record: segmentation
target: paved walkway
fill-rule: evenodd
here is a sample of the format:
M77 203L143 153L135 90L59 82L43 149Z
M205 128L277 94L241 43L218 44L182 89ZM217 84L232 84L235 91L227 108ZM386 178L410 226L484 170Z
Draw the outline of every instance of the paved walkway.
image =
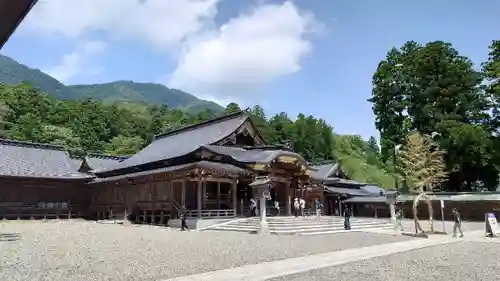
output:
M228 281L248 280L249 281L263 281L271 278L303 272L321 268L334 266L357 261L423 248L460 241L458 238L453 238L449 236L440 236L436 235L426 239L419 239L408 241L385 244L367 247L327 253L264 263L251 265L235 268L216 271L164 280L163 281ZM464 233L468 237L479 237L485 233L481 230Z

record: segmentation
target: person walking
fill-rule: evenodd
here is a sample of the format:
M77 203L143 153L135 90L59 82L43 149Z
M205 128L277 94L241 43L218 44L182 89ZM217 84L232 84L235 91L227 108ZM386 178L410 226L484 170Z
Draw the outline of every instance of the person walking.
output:
M453 230L453 237L456 237L457 231L457 229L460 233L460 237L464 237L462 229L462 223L459 211L455 208L453 208L452 213L454 221Z
M276 199L274 202L274 206L276 210L276 216L280 216L280 206L278 201Z
M346 206L345 205L343 214L344 216L344 229L346 230L350 230L351 228L350 221L351 213L350 209Z
M298 197L294 198L294 204L293 202L294 208L294 213L295 217L298 217L300 209L300 203L298 198L296 198Z
M304 216L305 207L306 203L305 200L302 198L301 197L299 201L300 207L300 213L303 218Z
M397 230L397 228L400 228L402 232L403 230L403 223L402 225L403 214L402 209L398 209L396 213L396 220L394 228L394 230Z
M187 222L186 219L187 219L186 208L184 207L183 206L181 212L179 216L181 220L181 231L188 230Z
M257 204L254 198L251 198L250 201L250 215L251 217L255 217L256 215Z
M323 206L318 197L315 202L316 218L317 216L318 221L320 220L321 216L321 214Z

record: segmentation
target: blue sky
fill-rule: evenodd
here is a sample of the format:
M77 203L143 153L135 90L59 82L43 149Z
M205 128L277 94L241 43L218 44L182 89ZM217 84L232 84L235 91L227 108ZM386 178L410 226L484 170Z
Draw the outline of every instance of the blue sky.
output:
M194 22L186 3L194 0L171 0L181 6L156 6L140 13L132 6L134 1L122 0L120 9L114 7L118 0L99 0L109 5L94 11L96 7L78 1L45 0L45 7L37 7L0 52L34 68L39 68L70 84L97 83L118 80L132 80L140 82L159 82L182 89L204 98L209 97L221 102L235 100L247 105L255 103L261 104L269 115L285 110L292 117L301 112L326 119L338 133L358 134L366 138L378 134L374 127L374 119L368 99L371 93L371 77L378 63L392 46L401 46L407 39L423 43L434 40L450 41L462 54L471 58L478 65L487 58L487 48L493 39L500 39L500 1L443 1L353 0L349 1L299 0L288 3L284 1L233 1L197 0L211 2L211 6L189 6L199 21ZM119 12L115 17L102 11Z

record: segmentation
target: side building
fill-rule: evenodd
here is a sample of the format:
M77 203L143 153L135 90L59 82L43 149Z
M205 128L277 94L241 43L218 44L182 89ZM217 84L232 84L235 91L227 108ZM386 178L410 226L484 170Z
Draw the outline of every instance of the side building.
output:
M0 139L0 218L9 219L30 219L85 216L85 207L89 205L90 194L86 185L94 177L84 173L78 172L76 167L66 151L62 147L51 145Z
M348 175L341 169L340 163L327 164L314 166L313 167L315 171L312 172L311 179L312 186L315 186L316 196L321 194L324 204L324 213L328 215L343 215L343 210L348 204L354 215L359 214L357 205L350 204L346 203L346 200L354 197L359 198L383 197L384 192L383 189L371 184L354 181L349 179Z

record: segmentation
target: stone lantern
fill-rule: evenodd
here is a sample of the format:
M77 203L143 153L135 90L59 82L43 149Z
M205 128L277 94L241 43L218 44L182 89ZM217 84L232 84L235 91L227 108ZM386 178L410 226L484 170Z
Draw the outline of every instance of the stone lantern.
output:
M270 200L270 190L272 183L270 179L266 176L262 177L257 177L253 182L248 185L255 190L254 194L256 195L256 199L260 199L260 224L259 233L264 234L269 233L268 225L266 215L266 200Z
M389 205L391 218L391 222L395 223L396 219L395 205L397 201L397 195L398 195L396 191L388 191L384 193L387 199L387 201Z

